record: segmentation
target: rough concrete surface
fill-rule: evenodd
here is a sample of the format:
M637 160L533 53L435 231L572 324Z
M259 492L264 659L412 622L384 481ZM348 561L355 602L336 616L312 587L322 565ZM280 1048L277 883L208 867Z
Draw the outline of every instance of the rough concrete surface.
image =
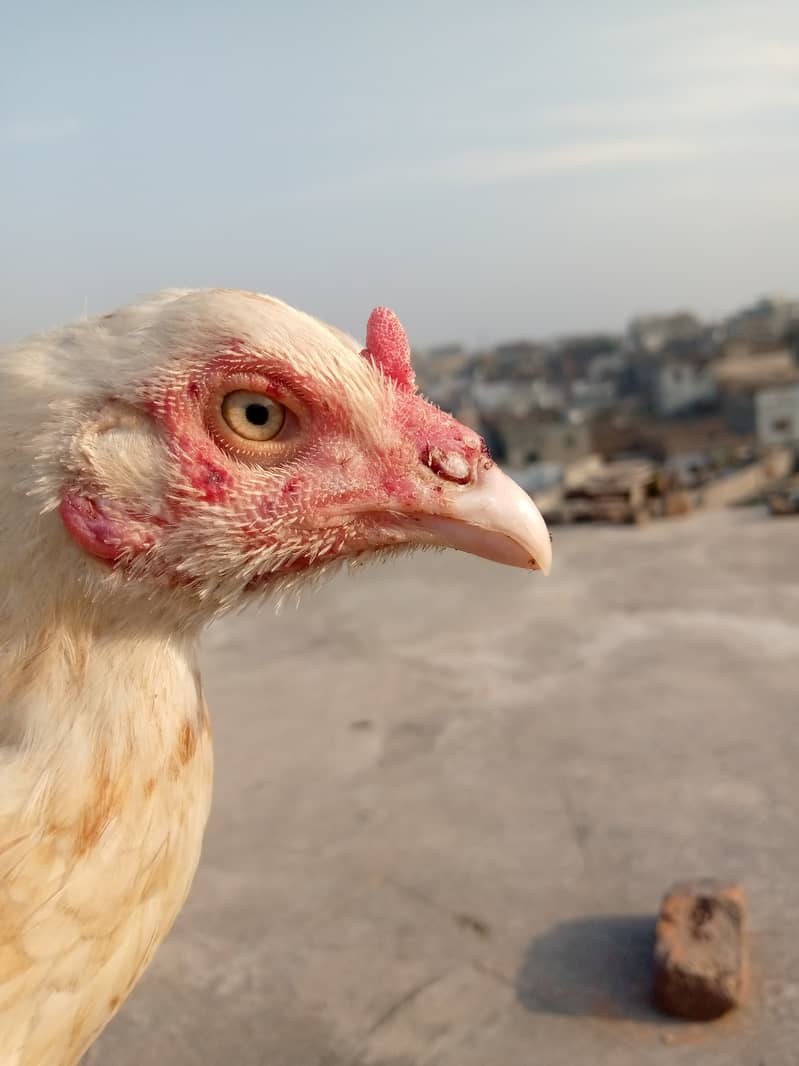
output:
M217 747L216 798L201 868L183 915L137 992L86 1059L93 1066L228 1064L238 1066L632 1066L659 1064L793 1066L799 1056L799 727L799 522L749 510L703 515L648 527L555 529L556 568L549 580L451 553L425 555L341 577L293 611L244 614L215 629L206 642L205 676ZM748 1008L707 1026L660 1017L650 1006L653 927L662 892L675 880L707 875L743 883L750 901L754 988Z

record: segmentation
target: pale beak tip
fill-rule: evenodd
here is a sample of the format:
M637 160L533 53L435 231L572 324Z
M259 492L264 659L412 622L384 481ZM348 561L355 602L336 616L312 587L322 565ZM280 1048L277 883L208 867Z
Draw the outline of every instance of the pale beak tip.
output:
M552 560L551 537L548 551L539 552L539 555L531 560L533 569L540 572L546 577L550 575L552 567Z
M446 516L425 516L424 523L428 530L435 533L438 543L501 563L527 570L539 570L545 575L549 574L552 564L551 536L542 515L526 491L495 464L482 469L476 482L449 502Z

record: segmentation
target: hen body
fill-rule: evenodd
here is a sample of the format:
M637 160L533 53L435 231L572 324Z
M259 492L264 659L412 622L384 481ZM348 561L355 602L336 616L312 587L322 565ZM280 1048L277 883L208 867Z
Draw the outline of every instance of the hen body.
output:
M0 1061L5 1066L72 1066L124 1001L181 909L198 863L211 794L212 760L209 720L196 661L196 640L204 624L231 607L284 590L349 558L429 544L452 546L529 568L548 568L550 542L530 500L495 470L478 436L425 402L415 391L404 333L392 314L380 310L371 317L364 350L353 339L271 298L226 291L166 293L112 315L76 324L2 351L0 383L8 412L0 441L0 537L2 541L0 629Z

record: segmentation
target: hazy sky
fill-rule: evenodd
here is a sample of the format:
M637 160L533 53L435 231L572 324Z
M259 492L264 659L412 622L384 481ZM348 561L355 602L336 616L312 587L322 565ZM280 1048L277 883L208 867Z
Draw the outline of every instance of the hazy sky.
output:
M686 305L713 315L775 289L799 294L799 4L794 0L668 0L528 2L452 0L229 2L8 0L0 37L0 340L118 305L161 286L227 286L269 291L362 335L369 309L380 302L396 307L418 346L459 338L469 343L622 324L634 312Z

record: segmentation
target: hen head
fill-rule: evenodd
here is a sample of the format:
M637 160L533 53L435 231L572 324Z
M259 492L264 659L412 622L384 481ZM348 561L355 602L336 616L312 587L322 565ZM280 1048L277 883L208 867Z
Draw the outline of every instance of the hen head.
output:
M38 339L20 379L59 399L42 419L49 446L40 450L39 485L80 553L86 582L95 590L108 582L146 589L150 599L162 588L192 613L216 613L253 593L274 588L366 554L429 545L448 546L528 569L548 570L552 554L546 526L528 496L493 465L481 437L426 401L416 391L405 332L393 313L380 307L369 318L364 348L342 333L274 299L244 292L214 290L160 294L145 302ZM61 445L53 455L53 434Z

